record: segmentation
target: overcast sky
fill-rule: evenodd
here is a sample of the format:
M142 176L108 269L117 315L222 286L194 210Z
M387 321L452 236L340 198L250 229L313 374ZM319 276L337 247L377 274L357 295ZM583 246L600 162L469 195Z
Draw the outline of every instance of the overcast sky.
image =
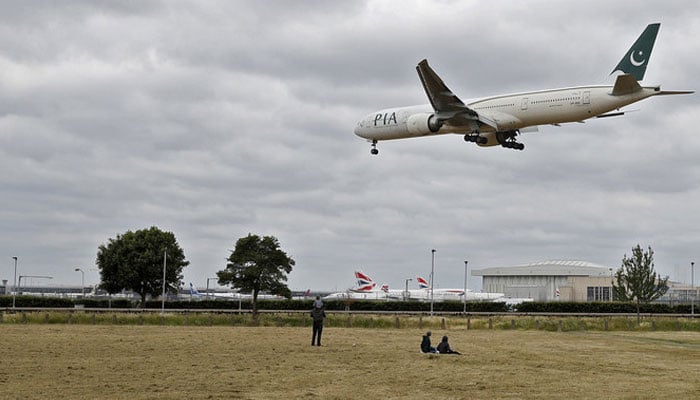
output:
M623 117L541 128L520 138L527 149L480 148L454 135L379 143L380 156L369 155L370 145L352 133L362 116L381 108L428 103L414 67L424 57L457 95L464 99L529 90L612 83L609 73L649 22L662 23L644 83L670 89L700 89L700 4L696 1L368 1L188 1L92 1L2 1L0 11L0 203L0 279L13 280L13 256L19 256L18 275L53 275L52 284L81 284L76 267L84 268L86 284L98 283L95 261L98 246L127 231L155 226L174 233L190 262L183 279L201 287L223 267L237 239L250 233L275 236L296 264L288 282L292 290L344 290L354 283L352 271L360 268L379 282L402 289L406 278L429 275L434 248L437 287L463 287L465 259L473 269L555 259L582 260L616 268L637 243L655 249L656 270L676 281L690 282L690 262L700 257L700 95L656 97L628 107L636 111ZM470 277L470 289L480 289L481 277Z

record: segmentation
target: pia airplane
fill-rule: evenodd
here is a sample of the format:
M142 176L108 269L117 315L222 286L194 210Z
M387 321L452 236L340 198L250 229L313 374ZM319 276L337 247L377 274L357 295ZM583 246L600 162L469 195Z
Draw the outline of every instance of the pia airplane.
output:
M494 96L464 101L456 96L424 59L417 66L417 72L431 104L385 109L371 113L359 121L354 131L356 135L371 142L371 154L378 154L377 143L380 141L446 134L463 134L465 141L475 143L480 147L498 146L519 150L524 150L524 145L515 139L523 133L537 131L539 125L558 125L563 123L580 122L594 117L599 118L625 115L621 108L653 96L695 93L691 91L662 91L660 86L641 86L639 82L643 80L660 24L654 23L647 26L643 32L613 70L611 74L620 71L613 86L582 86Z

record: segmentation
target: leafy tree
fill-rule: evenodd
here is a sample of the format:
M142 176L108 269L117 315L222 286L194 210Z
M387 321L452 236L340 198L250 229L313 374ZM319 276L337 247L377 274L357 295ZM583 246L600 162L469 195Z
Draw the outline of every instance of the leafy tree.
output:
M273 294L291 298L291 292L285 283L295 261L281 250L278 239L273 236L260 237L249 233L246 237L239 238L236 243L235 248L228 259L226 269L217 272L219 285L229 285L244 292L252 292L253 317L257 317L257 297L261 291L267 291Z
M184 252L177 243L175 236L172 232L165 232L156 227L152 227L148 229L127 232L99 246L97 255L96 264L100 271L101 279L100 287L110 293L117 293L123 290L130 290L140 295L143 305L147 295L155 297L162 295L164 254L167 254L166 273L166 289L173 289L179 287L182 279L182 269L190 263L185 260Z
M615 280L617 284L613 283L613 295L616 300L625 301L635 301L637 310L637 320L639 325L640 319L640 303L648 303L664 295L668 289L668 276L663 278L654 271L654 266L653 257L654 253L649 245L648 252L643 251L639 244L632 250L632 255L629 259L625 253L622 261L622 265L616 272Z

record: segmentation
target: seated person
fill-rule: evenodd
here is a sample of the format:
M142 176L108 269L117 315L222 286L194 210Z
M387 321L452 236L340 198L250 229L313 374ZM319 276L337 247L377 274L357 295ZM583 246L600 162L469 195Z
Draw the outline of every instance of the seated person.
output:
M428 331L427 332L422 338L421 347L421 352L426 353L437 353L437 351L434 346L433 348L431 345L430 337L432 332Z
M437 351L442 354L455 354L460 355L461 353L452 350L448 342L448 337L443 335L441 343L437 346Z

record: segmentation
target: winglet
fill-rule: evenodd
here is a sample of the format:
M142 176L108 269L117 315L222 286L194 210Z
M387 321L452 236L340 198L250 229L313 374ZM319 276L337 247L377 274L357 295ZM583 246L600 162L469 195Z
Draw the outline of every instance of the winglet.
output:
M611 74L617 71L632 75L638 81L642 81L649 61L654 43L660 27L660 23L654 23L648 25L643 32L613 70Z

